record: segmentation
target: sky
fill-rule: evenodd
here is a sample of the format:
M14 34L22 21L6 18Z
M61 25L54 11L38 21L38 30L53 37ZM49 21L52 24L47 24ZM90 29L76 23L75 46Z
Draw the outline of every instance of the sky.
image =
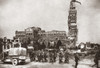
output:
M22 31L27 28L30 27L34 26L36 27L40 27L44 30L48 31L55 30L63 30L67 32L68 32L68 24L67 26L68 20L68 15L70 0L0 0L0 37L5 37L11 38L15 35L15 31L17 30ZM89 42L100 43L100 22L100 13L99 15L100 9L100 0L77 0L79 1L83 4L80 5L76 3L77 11L78 12L77 15L78 34L78 42Z

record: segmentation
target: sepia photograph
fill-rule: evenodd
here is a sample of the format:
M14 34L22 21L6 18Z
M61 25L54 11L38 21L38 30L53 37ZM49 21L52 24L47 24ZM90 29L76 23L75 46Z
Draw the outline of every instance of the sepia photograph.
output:
M100 68L100 29L100 0L0 0L0 68Z

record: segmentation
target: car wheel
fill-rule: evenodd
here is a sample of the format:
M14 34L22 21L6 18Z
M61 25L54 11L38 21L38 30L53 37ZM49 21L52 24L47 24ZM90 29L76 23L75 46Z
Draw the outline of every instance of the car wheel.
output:
M12 64L16 66L18 64L18 60L16 59L12 59Z

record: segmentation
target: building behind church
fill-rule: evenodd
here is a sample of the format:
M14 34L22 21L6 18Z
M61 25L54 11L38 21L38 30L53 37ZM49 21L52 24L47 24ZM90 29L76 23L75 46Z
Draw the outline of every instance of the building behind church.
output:
M15 34L15 38L19 38L20 42L24 42L28 40L29 38L31 41L35 39L40 39L50 41L54 41L58 39L62 41L66 41L67 40L67 36L66 31L60 31L56 30L48 31L43 30L39 27L31 27L27 28L23 31L16 31Z

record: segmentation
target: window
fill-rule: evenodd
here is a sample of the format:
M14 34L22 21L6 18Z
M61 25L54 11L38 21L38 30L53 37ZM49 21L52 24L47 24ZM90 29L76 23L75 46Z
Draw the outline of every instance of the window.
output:
M76 17L75 16L71 16L70 19L74 19L75 21Z
M76 22L76 20L71 20L71 22Z

